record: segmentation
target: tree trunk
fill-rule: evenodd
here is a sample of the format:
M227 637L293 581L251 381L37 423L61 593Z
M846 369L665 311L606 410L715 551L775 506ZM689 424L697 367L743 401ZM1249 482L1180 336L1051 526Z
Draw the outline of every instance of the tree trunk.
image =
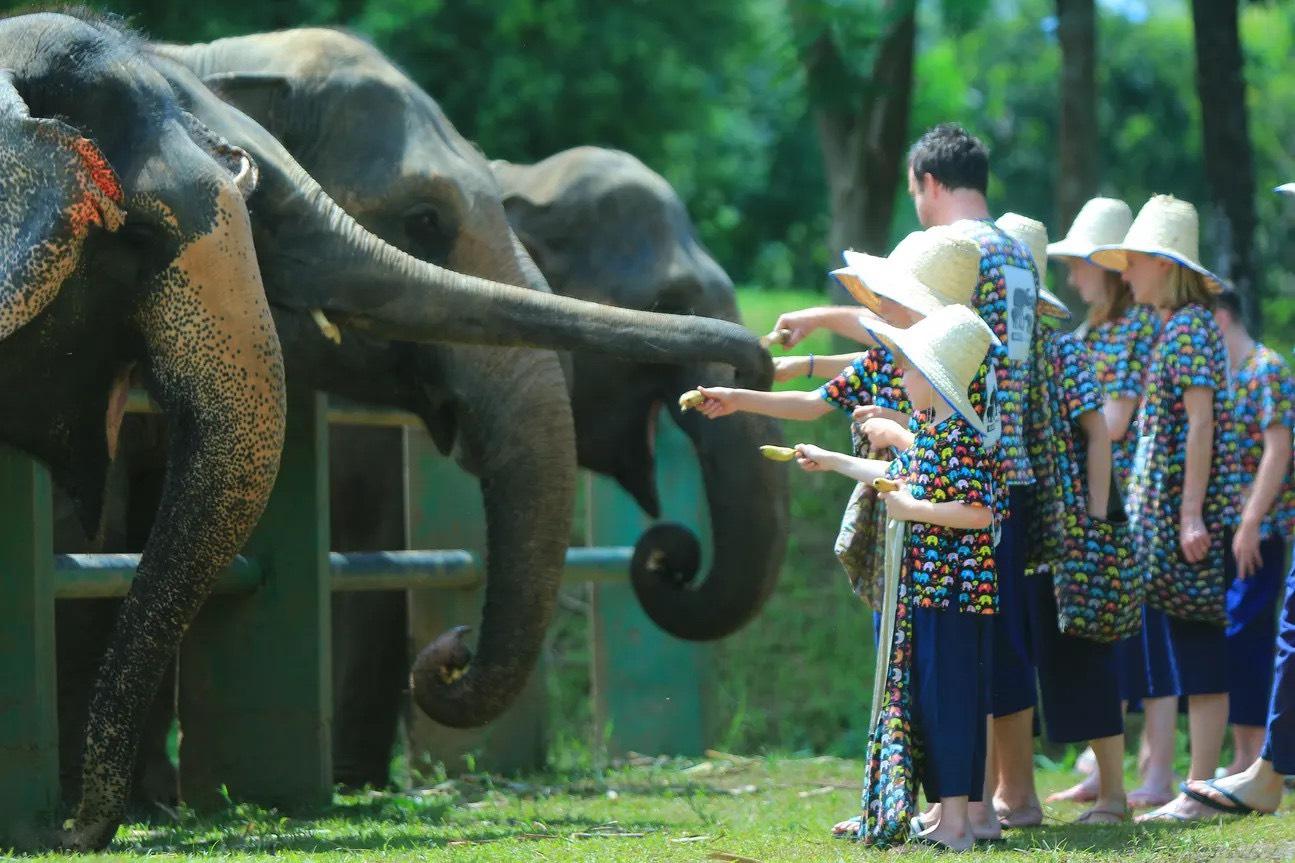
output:
M1096 80L1096 16L1094 0L1057 0L1058 34L1062 55L1056 197L1056 237L1063 236L1084 203L1096 194L1099 181L1098 161L1099 147Z
M1243 61L1238 25L1238 0L1193 0L1193 12L1197 66L1197 88L1201 106L1205 169L1211 196L1210 205L1205 210L1216 257L1213 269L1232 282L1242 300L1246 320L1253 329L1257 324L1262 287L1255 269L1253 242L1255 225L1253 160L1249 136Z
M887 253L894 199L902 176L901 163L906 143L911 96L916 25L914 3L898 0L894 23L876 45L871 76L855 98L821 101L814 109L830 196L832 221L828 241L834 267L842 250L851 249L877 254ZM803 59L814 92L831 92L834 77L843 65L837 45L826 31L812 42ZM867 50L866 46L850 46L850 50Z

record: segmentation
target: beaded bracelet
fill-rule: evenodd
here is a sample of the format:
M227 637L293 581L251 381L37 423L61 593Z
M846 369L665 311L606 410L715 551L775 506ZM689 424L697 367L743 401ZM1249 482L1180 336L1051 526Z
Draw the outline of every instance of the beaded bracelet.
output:
M808 370L806 376L808 378L813 378L814 362L814 356L811 352L809 355Z

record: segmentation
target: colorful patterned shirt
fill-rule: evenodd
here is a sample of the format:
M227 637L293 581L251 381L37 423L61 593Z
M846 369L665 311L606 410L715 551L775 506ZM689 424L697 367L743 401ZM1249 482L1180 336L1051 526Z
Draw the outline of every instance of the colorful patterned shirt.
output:
M971 304L1003 344L990 351L996 365L996 423L991 420L991 438L994 424L1002 424L996 450L1004 481L1010 485L1027 485L1034 482L1023 430L1025 403L1035 348L1035 324L1039 277L1029 250L987 220L958 220L952 226L981 247L980 276L971 296Z
M904 553L904 565L912 578L914 604L918 607L946 609L953 608L966 613L993 614L997 609L996 571L993 529L961 530L920 522L910 522ZM890 464L886 475L906 482L913 498L937 503L955 501L994 509L993 459L985 452L980 434L957 414L938 423L924 422L917 431L913 445Z
M1154 310L1144 305L1136 305L1129 308L1122 317L1104 322L1088 330L1083 339L1092 357L1093 368L1108 401L1126 398L1137 400L1142 398L1145 369L1160 328L1160 320ZM1112 459L1122 487L1127 488L1131 473L1137 442L1136 428L1131 424L1124 438L1113 443Z
M1225 624L1224 529L1236 522L1232 469L1222 455L1227 448L1231 415L1228 363L1224 341L1210 311L1194 303L1177 310L1166 320L1154 346L1146 372L1145 391L1138 419L1138 441L1127 504L1136 563L1148 583L1147 603L1169 615L1184 619ZM1210 549L1203 560L1193 565L1183 559L1178 541L1188 426L1184 395L1188 389L1200 387L1212 391L1214 427L1211 466L1202 515L1210 538Z
M819 388L819 396L837 408L849 412L862 405L874 405L910 414L912 410L903 387L902 372L896 365L890 351L884 347L875 347L866 351L837 376Z
M1238 450L1235 461L1236 487L1245 499L1256 476L1263 453L1265 430L1274 425L1295 429L1295 378L1281 355L1257 342L1253 349L1236 370L1233 381L1235 430L1237 435ZM1285 479L1272 509L1260 527L1260 539L1290 536L1295 525L1295 490L1289 463Z

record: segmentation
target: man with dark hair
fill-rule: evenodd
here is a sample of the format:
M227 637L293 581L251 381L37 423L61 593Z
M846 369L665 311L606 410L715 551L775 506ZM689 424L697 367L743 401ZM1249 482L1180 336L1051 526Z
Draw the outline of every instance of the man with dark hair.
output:
M999 468L995 479L1006 485L1010 512L1004 522L995 555L998 563L999 612L994 618L992 752L986 771L986 798L970 810L977 839L995 838L1000 822L1007 827L1031 826L1042 822L1042 809L1035 790L1033 771L1033 726L1036 691L1028 625L1025 577L1026 516L1031 509L1033 476L1023 436L1024 401L1035 349L1035 311L1041 276L1028 249L994 225L987 205L988 153L983 144L958 124L944 123L926 132L909 150L908 187L921 226L948 225L978 244L982 260L977 283L967 285L967 300L1002 343L992 352L996 370L987 381L986 446L996 452ZM866 342L871 341L856 307L811 308L781 316L775 327L790 332L784 344L791 347L817 328L827 328L843 336Z

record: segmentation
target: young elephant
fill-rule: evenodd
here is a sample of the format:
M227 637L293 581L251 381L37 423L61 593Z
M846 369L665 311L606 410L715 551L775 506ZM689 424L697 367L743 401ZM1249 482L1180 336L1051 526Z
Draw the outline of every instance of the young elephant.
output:
M243 193L253 187L254 169L244 153L217 143L199 121L180 109L167 83L138 56L137 40L97 21L40 13L0 21L0 177L0 440L45 461L93 534L100 520L108 465L115 452L130 370L137 366L172 427L160 504L132 589L123 603L94 686L86 735L83 791L73 824L61 839L66 848L89 850L105 847L120 821L143 710L194 614L261 514L276 475L285 426L282 358L258 271Z

